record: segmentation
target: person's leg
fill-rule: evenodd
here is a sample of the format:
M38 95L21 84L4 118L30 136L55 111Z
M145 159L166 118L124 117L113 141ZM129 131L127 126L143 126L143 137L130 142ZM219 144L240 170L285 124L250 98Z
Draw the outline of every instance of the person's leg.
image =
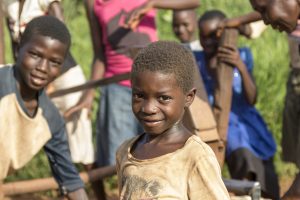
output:
M297 92L297 85L293 85L299 77L300 81L300 70L293 69L290 73L287 85L287 92L285 100L285 105L283 115L282 143L282 154L283 160L287 162L291 162L295 163L299 170L300 167L300 160L299 156L300 150L300 103L299 105L300 99L300 93ZM295 178L291 186L286 193L282 197L283 200L296 199L300 199L300 174L298 173Z
M100 101L96 124L97 148L96 153L96 157L97 167L111 165L115 165L115 155L118 147L126 140L139 134L141 130L139 125L132 112L131 103L131 89L127 87L121 86L116 84L112 84L101 88ZM99 181L99 182L103 187L103 182Z
M114 165L116 161L115 160L115 155L118 148L124 141L128 139L138 135L140 133L138 129L139 125L132 111L131 104L131 89L127 87L122 86L115 84L107 86L101 90L100 111L98 114L98 121L96 130L97 140L97 163L99 166Z
M233 179L244 180L257 181L260 183L262 192L262 197L266 198L270 198L275 200L279 199L279 187L277 174L276 174L272 159L265 161L263 161L257 157L251 152L245 148L239 148L231 153L226 159L226 163L227 163L230 174Z

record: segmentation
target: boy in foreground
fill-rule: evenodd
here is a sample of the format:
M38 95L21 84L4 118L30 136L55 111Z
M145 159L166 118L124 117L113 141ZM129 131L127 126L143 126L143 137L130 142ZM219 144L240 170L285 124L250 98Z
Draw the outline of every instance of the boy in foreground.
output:
M72 163L65 131L65 125L63 120L56 108L47 97L45 93L44 88L60 74L63 62L71 44L70 34L65 25L56 18L48 16L42 16L34 19L28 24L20 42L20 46L15 66L5 66L0 69L0 155L0 180L4 180L10 171L19 169L32 159L39 151L43 147L48 157L53 175L57 182L63 195L65 195L70 199L78 199L83 200L87 199L83 184L74 165Z
M139 53L134 61L131 80L132 84L132 106L133 112L143 127L145 132L139 136L133 138L123 143L117 152L117 167L119 186L120 200L153 199L170 199L195 200L204 199L208 200L213 199L229 199L229 195L221 178L221 173L219 165L213 151L198 137L189 132L182 124L182 118L185 111L191 104L195 96L196 91L193 78L194 76L195 64L192 53L187 49L181 45L175 42L170 42L163 41L153 43L148 46Z

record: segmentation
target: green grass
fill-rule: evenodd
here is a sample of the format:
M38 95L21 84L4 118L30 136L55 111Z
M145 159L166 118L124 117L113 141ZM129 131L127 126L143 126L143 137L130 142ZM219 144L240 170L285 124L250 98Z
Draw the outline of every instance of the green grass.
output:
M242 37L239 41L239 46L247 46L251 47L253 53L255 66L254 71L254 75L258 89L258 101L256 106L263 116L273 134L276 139L277 144L277 152L275 158L275 163L277 171L280 176L293 176L297 169L291 164L286 164L282 162L280 157L281 151L280 141L281 139L282 113L284 103L285 87L288 71L288 51L287 47L286 34L277 32L269 28L259 38L254 40L248 40ZM78 1L63 1L65 13L66 22L72 34L72 53L84 70L85 74L88 76L90 72L90 65L92 61L92 51L90 35L84 9L82 3ZM201 14L206 10L211 9L221 9L230 17L245 13L251 10L249 2L244 0L202 0L198 13ZM7 178L7 181L35 178L49 176L50 172L44 153L39 153L27 166ZM159 38L165 40L176 40L171 29L171 11L159 11L157 19L157 23L159 32ZM7 50L6 58L8 62L12 62L11 55L9 49L9 43L6 36L6 42Z

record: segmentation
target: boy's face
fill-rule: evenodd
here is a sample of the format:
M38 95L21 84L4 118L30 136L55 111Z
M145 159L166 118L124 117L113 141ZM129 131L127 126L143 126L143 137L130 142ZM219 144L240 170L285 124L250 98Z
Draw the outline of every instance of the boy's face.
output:
M196 21L195 17L192 12L184 11L178 11L173 14L173 21L172 23L173 31L178 39L183 43L188 43L193 41L195 36L196 22Z
M298 18L300 13L300 8L299 3L295 0L250 0L250 2L254 10L258 11L262 16L263 20L267 25L270 24L274 29L278 29L280 31L285 31L289 33L293 31L296 27Z
M174 74L165 74L158 72L145 71L137 74L132 80L132 106L133 112L143 127L146 133L154 135L158 135L175 129L181 120L183 116L185 107L189 106L193 99L190 94L184 94L182 90L178 85L176 80Z
M16 63L20 73L23 82L31 89L37 91L42 89L45 87L59 75L61 70L68 47L63 43L58 40L52 38L47 36L35 35L26 43L20 48L19 55Z
M199 25L199 35L201 46L202 46L205 53L209 55L214 55L217 51L219 41L219 37L217 36L217 32L219 21L220 20L213 19L212 20L208 20L200 22Z

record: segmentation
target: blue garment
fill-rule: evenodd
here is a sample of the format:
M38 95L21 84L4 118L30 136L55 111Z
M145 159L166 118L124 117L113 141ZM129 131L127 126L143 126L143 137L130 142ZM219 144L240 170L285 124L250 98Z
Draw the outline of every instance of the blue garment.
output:
M244 94L243 93L242 78L237 68L234 68L233 73L233 81L232 85L233 91L231 110L229 118L229 124L228 128L226 152L226 156L228 156L234 151L240 148L245 148L251 151L255 155L261 159L266 160L273 156L276 150L276 144L262 117L256 108L248 103ZM212 78L209 74L207 70L205 61L204 52L194 52L197 62L206 90L209 100L212 105L213 99L214 82ZM245 64L249 72L252 73L253 65L253 61L252 54L249 48L240 48L239 50L241 59Z
M124 141L131 138L143 133L143 129L135 117L132 111L131 100L132 93L130 87L123 86L116 84L112 84L105 86L101 87L100 107L98 111L96 125L97 147L96 157L96 161L98 166L114 165L116 161L115 155L118 148Z

